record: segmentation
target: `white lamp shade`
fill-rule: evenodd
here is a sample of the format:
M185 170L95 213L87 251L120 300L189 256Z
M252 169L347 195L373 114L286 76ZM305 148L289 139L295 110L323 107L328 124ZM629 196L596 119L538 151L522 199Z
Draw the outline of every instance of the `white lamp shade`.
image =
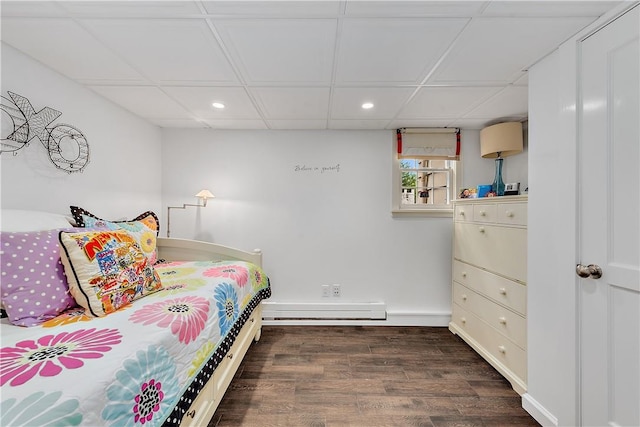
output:
M523 134L522 123L518 122L507 122L490 126L482 129L480 133L481 155L484 158L489 158L506 157L523 152Z
M206 199L216 197L207 189L203 189L195 195L196 197Z

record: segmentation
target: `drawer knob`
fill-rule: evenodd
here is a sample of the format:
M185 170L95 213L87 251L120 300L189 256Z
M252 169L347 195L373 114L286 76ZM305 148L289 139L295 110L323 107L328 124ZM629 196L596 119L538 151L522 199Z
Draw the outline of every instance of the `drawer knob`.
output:
M463 278L466 278L467 277L467 273L466 272L462 272L461 274Z
M226 357L229 359L233 359L233 353L228 353Z
M486 217L486 212L484 211L480 211L480 215L484 217L485 215Z
M195 418L196 412L195 410L192 410L188 412L184 415L191 418Z
M501 344L498 348L500 352L500 353L505 354L506 354L506 348L502 345Z
M499 323L503 325L506 325L507 323L507 319L504 317L499 317Z
M459 213L460 216L464 216L465 214L465 213L462 209Z
M464 317L461 318L461 323L464 324L466 324L466 318Z
M462 300L465 301L467 300L467 295L465 294L462 295Z
M485 232L485 228L484 227L480 227L479 229L480 233L484 233Z
M505 295L506 297L507 293L506 288L501 288L500 287L499 292L501 295Z
M506 211L506 216L510 218L514 217L514 213L511 211Z

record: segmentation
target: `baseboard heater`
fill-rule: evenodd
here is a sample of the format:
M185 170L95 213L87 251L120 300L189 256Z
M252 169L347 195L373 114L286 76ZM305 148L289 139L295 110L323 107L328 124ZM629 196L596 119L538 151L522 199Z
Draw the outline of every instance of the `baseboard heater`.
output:
M386 320L386 304L377 302L367 303L287 303L271 302L263 301L263 318L266 320L364 320Z

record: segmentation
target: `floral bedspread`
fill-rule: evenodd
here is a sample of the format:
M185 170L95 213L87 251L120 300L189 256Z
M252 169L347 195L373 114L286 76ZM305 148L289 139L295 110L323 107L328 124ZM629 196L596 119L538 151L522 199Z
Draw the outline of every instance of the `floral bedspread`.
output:
M85 315L82 309L72 309L39 326L27 328L10 325L4 318L0 330L0 425L5 426L150 426L179 424L192 399L206 382L255 306L270 295L269 280L261 269L250 263L235 261L218 262L198 261L161 264L156 267L164 288L102 318L92 318Z

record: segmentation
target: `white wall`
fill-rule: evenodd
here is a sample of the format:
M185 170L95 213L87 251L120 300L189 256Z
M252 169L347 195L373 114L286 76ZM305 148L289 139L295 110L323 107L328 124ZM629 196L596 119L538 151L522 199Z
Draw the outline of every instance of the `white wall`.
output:
M273 282L273 302L387 302L389 315L415 314L428 324L430 314L445 315L445 325L450 311L451 252L452 228L451 218L392 218L391 213L391 159L394 134L390 131L250 131L164 130L163 135L163 203L174 205L197 202L193 195L202 188L209 188L216 196L205 209L171 210L172 237L195 238L247 249L258 247L264 251L264 265ZM343 296L339 299L321 297L321 285L341 283ZM322 171L322 167L340 166L339 171ZM296 171L296 167L312 168L310 171Z
M344 290L339 302L385 301L391 316L406 324L446 324L450 310L451 244L451 221L447 218L392 218L391 213L391 159L393 131L247 131L167 130L162 131L3 43L2 48L2 94L11 91L27 97L36 110L49 106L63 112L56 122L72 124L84 133L91 149L91 161L82 173L67 174L53 167L43 146L35 139L15 156L6 153L0 157L0 205L4 208L41 210L66 214L73 203L109 219L131 217L147 209L157 211L166 227L166 206L198 202L192 195L203 188L209 188L218 196L207 209L173 210L173 236L213 241L246 249L263 248L265 264L274 282L274 302L336 302L321 297L321 284L341 283ZM493 180L493 161L479 158L479 131L467 131L463 133L464 184L469 186ZM340 165L340 172L331 169L322 174L322 168ZM296 172L296 166L313 168ZM510 180L508 162L504 174Z
M575 266L579 262L577 222L577 164L579 145L576 110L579 99L576 90L578 81L577 42L587 34L605 23L629 5L623 3L561 46L529 70L529 177L531 188L528 207L528 355L528 390L523 399L523 406L544 426L579 425L579 365L577 313L578 280L575 272Z
M576 141L573 129L575 105L575 77L569 76L573 56L570 47L564 46L529 70L529 137L532 142L529 152L530 171L529 178L533 189L529 195L528 323L528 395L525 400L529 399L549 414L548 419L537 419L545 425L576 425L576 388L577 374L575 290L576 226L575 195L569 190L575 186L576 160Z
M7 97L7 90L27 97L36 111L48 106L63 113L53 124L64 123L72 125L84 133L90 148L90 162L82 172L71 174L58 170L50 160L44 147L37 138L33 139L28 147L20 149L15 156L7 152L0 156L1 195L0 202L2 208L39 210L65 214L69 214L69 205L77 205L110 219L134 216L147 210L159 211L161 198L160 153L160 129L120 108L89 90L82 87L6 44L2 42L2 96ZM3 137L8 133L3 129Z
M462 134L461 157L463 164L463 171L461 188L474 188L482 184L492 184L495 174L495 159L485 159L480 156L480 145L479 130L463 130ZM524 194L524 190L528 187L528 140L527 123L523 123L524 135L524 149L522 153L505 158L503 165L503 179L505 183L511 183L520 182L521 186L521 193Z

